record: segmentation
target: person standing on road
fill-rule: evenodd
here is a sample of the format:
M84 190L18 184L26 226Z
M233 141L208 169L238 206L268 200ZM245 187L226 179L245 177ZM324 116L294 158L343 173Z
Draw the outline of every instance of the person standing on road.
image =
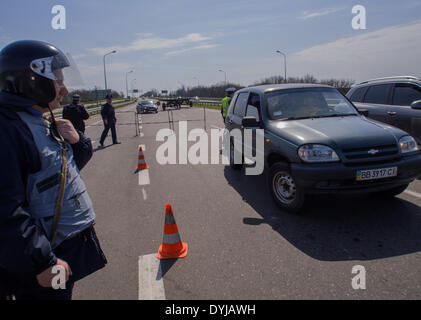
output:
M101 114L104 124L104 129L101 136L100 141L101 148L102 147L104 147L104 142L107 136L110 129L111 129L112 136L112 140L113 144L119 144L121 143L117 141L116 126L116 122L117 120L115 116L115 110L112 104L112 95L107 95L106 98L107 103L102 106L101 110Z
M227 89L226 90L226 97L222 100L221 111L221 112L224 122L227 115L228 108L232 99L233 96L236 90L235 88L229 88Z
M62 115L63 119L67 119L71 121L76 130L78 130L84 133L85 133L85 125L84 120L85 120L89 119L89 115L84 106L80 104L80 97L78 94L74 94L76 95L73 95L73 99L72 104L70 104L64 107Z
M87 163L93 154L91 141L81 131L77 131L68 119L55 119L52 110L58 108L63 97L69 93L64 83L63 69L70 67L67 57L53 45L39 41L24 40L11 43L0 51L0 151L0 261L0 297L13 296L18 300L70 300L75 282L104 267L107 262L93 228L95 216L93 205L79 172ZM59 273L62 280L66 279L65 288L53 289L58 282L52 282ZM42 116L46 111L50 113L51 122Z

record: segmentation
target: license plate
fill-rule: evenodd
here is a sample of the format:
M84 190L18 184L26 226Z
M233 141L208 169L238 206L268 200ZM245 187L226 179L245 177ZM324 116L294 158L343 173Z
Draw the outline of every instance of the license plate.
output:
M361 170L357 171L356 178L357 181L380 179L384 178L393 177L397 176L397 167L392 167L388 168L377 169L365 170Z

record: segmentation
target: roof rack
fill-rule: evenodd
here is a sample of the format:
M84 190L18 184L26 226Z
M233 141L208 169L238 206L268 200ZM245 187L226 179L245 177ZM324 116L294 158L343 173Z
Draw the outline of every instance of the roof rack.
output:
M373 79L364 81L358 84L363 84L371 82L386 80L421 80L421 78L420 77L412 76L395 76L391 77L386 77Z

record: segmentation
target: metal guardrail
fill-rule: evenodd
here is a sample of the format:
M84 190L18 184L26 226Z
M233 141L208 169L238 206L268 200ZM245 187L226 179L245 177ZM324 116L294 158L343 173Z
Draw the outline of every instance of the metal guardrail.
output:
M193 103L205 105L220 105L218 106L222 105L222 102L221 101L213 100L196 100L198 101L193 101Z
M101 107L97 107L95 108L86 108L86 110L90 115L93 113L97 113L95 112L101 111ZM115 104L112 105L115 107L119 107L119 106L127 104L128 105L133 103L136 101L122 101L122 102ZM59 110L55 112L55 117L58 118L62 118L62 109L60 110L59 108Z

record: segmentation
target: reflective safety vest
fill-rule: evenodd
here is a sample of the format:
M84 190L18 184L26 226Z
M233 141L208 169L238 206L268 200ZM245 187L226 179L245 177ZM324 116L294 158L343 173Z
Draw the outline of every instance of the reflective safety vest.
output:
M231 97L225 97L222 101L222 105L221 109L223 117L225 118L227 115L227 111L229 106L232 99Z
M27 204L23 209L27 211L35 220L36 224L44 231L47 237L51 240L52 227L54 218L54 214L59 188L61 173L62 159L61 146L50 134L50 123L41 117L37 117L25 112L18 112L18 115L30 130L39 153L41 162L41 170L33 174L29 175L26 188ZM60 219L58 223L57 232L53 247L57 247L60 243L67 239L84 230L93 224L95 218L95 214L92 203L73 157L73 150L67 142L67 157L68 173Z

